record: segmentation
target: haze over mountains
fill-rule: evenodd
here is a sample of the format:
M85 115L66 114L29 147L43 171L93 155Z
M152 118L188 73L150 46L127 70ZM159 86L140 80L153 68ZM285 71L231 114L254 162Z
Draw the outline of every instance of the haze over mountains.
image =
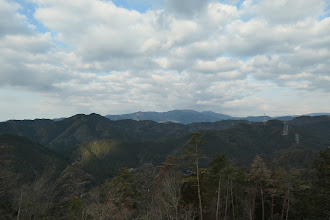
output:
M192 110L186 109L188 110L175 110L164 112L138 112L127 114L109 115L104 116L112 120L132 119L135 120L152 120L158 122L169 122L169 121L178 123L187 124L197 122L212 122L231 119L232 120L245 120L253 122L260 122L266 120L276 119L281 120L291 120L299 115L281 116L278 117L262 116L234 117L229 115L217 113L210 111L204 111L200 112ZM308 116L330 115L330 113L312 113L304 115Z

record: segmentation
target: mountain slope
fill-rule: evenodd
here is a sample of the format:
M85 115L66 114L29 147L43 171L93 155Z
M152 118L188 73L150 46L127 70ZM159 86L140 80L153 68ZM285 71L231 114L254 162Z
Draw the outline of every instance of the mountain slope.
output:
M65 166L65 163L59 159L58 155L41 145L33 142L25 137L18 136L5 134L6 135L0 135L0 170L6 170L12 173L16 173L22 181L29 181L33 179L38 175L42 174L46 169L55 169L54 172L59 171L61 167Z
M24 166L19 169L29 166L28 170L35 170L39 167L45 167L44 163L60 156L66 159L69 164L78 163L80 167L93 176L97 181L101 181L114 175L121 166L136 167L148 161L159 165L169 154L177 155L183 152L194 132L199 131L204 133L203 140L207 142L201 146L202 152L209 158L213 158L215 154L225 152L229 158L240 164L249 164L256 154L262 154L271 161L275 160L281 164L294 164L304 166L310 165L311 158L319 151L330 145L329 129L330 125L330 117L321 116L317 117L299 117L289 122L289 135L282 135L284 123L277 120L270 120L265 123L248 123L244 121L235 121L229 120L214 122L194 123L187 125L172 123L158 123L151 121L140 121L128 120L112 121L96 114L90 115L77 115L70 118L55 122L50 120L20 121L11 121L4 123L0 123L0 131L15 132L21 135L28 135L38 140L40 135L40 141L46 141L47 146L57 150L62 149L61 153L54 155L50 150L23 137L8 135L2 135L8 143L12 141L12 145L17 142L15 149L20 149L8 154L2 152L2 155L21 155L14 161L22 161L16 165L28 163L33 165ZM300 139L300 144L296 143L295 137L298 132ZM202 160L201 165L207 166L207 160ZM1 161L7 161L3 157Z
M289 125L289 135L282 135L283 127L283 122L276 120L272 120L265 123L245 123L237 124L229 128L220 130L208 129L201 130L204 134L202 138L205 142L201 147L202 152L208 159L201 159L201 166L206 168L209 159L214 157L216 153L220 153L225 152L228 158L242 165L250 164L255 155L260 154L272 165L277 164L278 166L304 168L310 166L318 151L324 149L330 142L330 137L326 135L318 136L317 142L313 133L303 129ZM129 167L137 167L145 163L151 162L156 165L164 161L167 155L180 155L188 145L189 140L193 134L187 133L182 135L164 139L151 141L135 141L135 142L119 140L101 140L84 143L72 150L72 161L78 161L82 162L85 171L93 175L99 181L114 175L118 169L124 166ZM295 143L295 133L301 134L301 140L299 144ZM302 118L297 120L305 120Z
M5 134L5 133L24 136L27 137L33 141L54 149L64 149L73 147L81 143L105 139L110 139L126 141L150 141L164 139L168 137L173 137L178 136L203 129L224 129L239 123L248 122L239 120L231 121L223 121L211 123L195 123L186 125L175 123L159 123L152 121L145 121L125 120L113 121L96 114L85 115L80 114L59 121L45 120L38 120L10 121L0 123L0 134Z

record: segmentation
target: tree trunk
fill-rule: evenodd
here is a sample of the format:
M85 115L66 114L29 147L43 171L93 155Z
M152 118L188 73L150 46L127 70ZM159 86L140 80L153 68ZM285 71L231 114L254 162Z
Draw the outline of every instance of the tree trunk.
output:
M230 183L231 189L231 198L232 206L233 216L233 220L235 220L235 214L234 207L234 203L233 196L234 198L233 194L233 192L232 188L233 190L232 182L232 178L231 180L231 185Z
M284 218L285 207L286 205L287 197L285 197L282 208L282 214L281 219L283 220Z
M199 204L200 214L200 220L203 220L202 203L201 197L200 186L200 180L199 173L198 158L199 160L198 155L198 145L196 142L196 169L197 177L198 193Z
M265 215L264 210L264 200L263 189L261 185L261 184L260 182L260 187L262 202L262 220L266 219L265 218L265 216L264 213Z
M286 220L288 220L289 209L290 203L290 198L289 197L290 191L288 188L288 192L287 195L288 193L287 198L287 209L286 216Z
M220 206L220 199L221 183L221 172L219 175L218 193L217 201L216 216L216 220L219 220L220 215L221 217Z
M274 214L273 216L274 210L274 194L272 194L271 197L271 203L272 201L271 208L271 220L275 219L274 218Z
M254 216L255 204L255 200L256 196L254 194L253 198L252 207L252 220L254 220Z
M21 206L22 202L23 188L22 186L20 197L18 210L17 219L18 220L19 220L20 216Z
M229 176L227 182L227 187L226 200L225 213L224 220L228 219L227 218L227 214L228 204L229 190L229 186L228 188L229 184Z

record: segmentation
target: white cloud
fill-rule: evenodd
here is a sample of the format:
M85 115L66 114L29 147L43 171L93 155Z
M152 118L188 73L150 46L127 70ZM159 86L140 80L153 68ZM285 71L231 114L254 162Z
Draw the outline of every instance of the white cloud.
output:
M207 7L210 0L183 0L179 1L175 0L165 0L166 9L165 9L167 13L172 13L180 17L186 17L190 18L199 14L200 13Z
M7 35L1 38L0 47L1 48L6 48L9 50L22 52L37 53L43 53L48 51L51 47L52 46L51 39L50 35L48 33L44 34L34 35Z
M321 15L324 9L326 4L326 0L298 0L294 1L290 0L245 0L240 14L243 16L252 17L259 17L268 21L268 22L275 23L285 24L286 23L295 23L300 20L303 20L309 17L317 17Z
M208 61L200 60L196 61L195 67L194 70L198 72L207 73L230 73L233 71L240 71L242 66L243 66L243 62L237 58L221 57L219 58L218 58L214 61ZM233 74L229 74L230 77Z
M236 2L221 1L165 1L164 9L151 9L144 13L118 7L110 1L72 0L32 0L36 4L35 19L49 29L52 33L39 33L31 27L26 17L18 12L19 5L0 0L0 87L8 87L15 88L23 92L32 91L43 97L48 97L52 106L71 105L70 111L90 112L95 111L103 114L144 110L167 110L185 108L192 108L198 110L210 110L227 113L243 113L260 114L263 110L262 92L277 87L299 91L329 94L330 36L330 17L320 19L326 6L326 1L300 0L294 4L290 0L269 1L245 0L241 7L235 7ZM280 100L285 98L282 92L274 92L274 105L281 106ZM62 48L59 43L69 46ZM326 96L319 96L321 101Z
M3 35L19 34L23 34L23 35L32 33L31 32L31 31L28 26L28 25L25 21L26 17L16 12L16 10L20 8L21 7L17 4L5 1L6 0L1 0L0 3L0 37L5 36Z

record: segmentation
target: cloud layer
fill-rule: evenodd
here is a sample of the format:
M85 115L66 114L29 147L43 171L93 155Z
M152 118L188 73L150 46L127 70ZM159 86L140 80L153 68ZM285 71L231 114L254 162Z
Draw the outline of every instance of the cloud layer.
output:
M209 110L236 115L256 115L266 111L270 114L295 114L319 111L330 111L330 106L323 105L330 94L330 18L326 11L330 4L323 0L279 0L247 0L239 2L233 1L197 0L181 1L165 0L162 7L152 7L145 12L120 7L110 1L90 0L32 0L27 2L35 7L30 18L23 5L5 0L0 0L0 90L5 94L0 97L3 101L10 90L31 100L31 104L24 102L24 107L28 109L25 117L51 117L65 116L79 112L120 113L144 110L164 111L174 109L190 108L198 110ZM9 114L11 106L17 109L17 103L12 103L6 99L6 111L2 113L3 120L13 117L22 117ZM36 112L34 104L43 110ZM298 99L304 99L304 104ZM318 95L316 99L309 99Z

